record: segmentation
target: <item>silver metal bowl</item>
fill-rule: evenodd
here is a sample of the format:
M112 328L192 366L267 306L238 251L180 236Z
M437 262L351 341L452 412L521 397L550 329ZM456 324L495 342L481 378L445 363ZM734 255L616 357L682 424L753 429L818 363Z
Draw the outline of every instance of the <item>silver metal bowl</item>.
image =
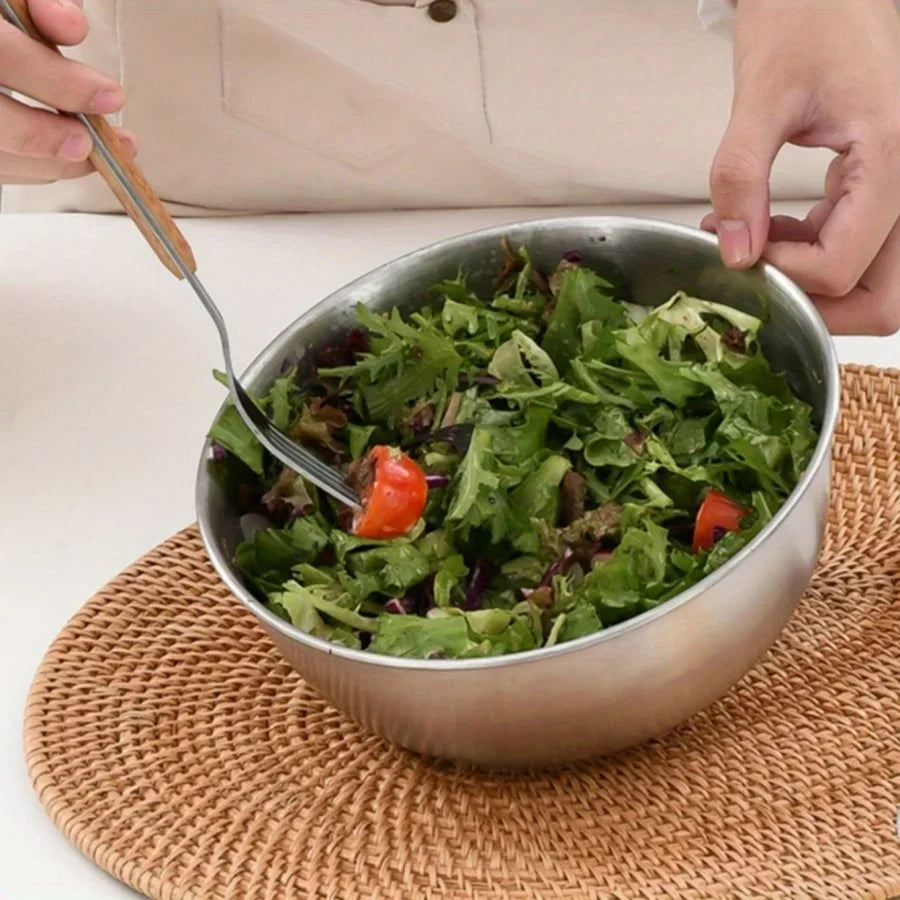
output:
M714 238L693 229L657 221L617 217L554 218L497 227L446 240L386 264L334 293L293 323L261 353L242 378L249 390L263 391L274 378L284 357L297 359L353 326L358 302L375 309L415 310L431 284L455 275L461 264L471 273L471 284L487 288L501 264L501 237L514 246L527 245L537 266L551 270L566 250L581 250L587 264L622 280L636 302L656 306L679 289L756 313L767 303L770 319L761 341L774 366L786 373L798 394L813 405L821 433L810 467L791 496L767 527L736 556L696 586L656 608L604 631L558 646L506 656L468 660L408 660L350 650L307 635L268 611L245 587L231 559L241 535L235 510L208 474L209 443L204 447L195 497L201 534L213 565L236 597L256 616L284 657L320 694L367 729L413 751L469 763L506 766L553 764L602 755L664 733L725 693L766 651L789 619L811 576L823 536L830 485L830 454L839 401L839 373L831 339L810 301L789 279L768 265L740 274L721 266Z

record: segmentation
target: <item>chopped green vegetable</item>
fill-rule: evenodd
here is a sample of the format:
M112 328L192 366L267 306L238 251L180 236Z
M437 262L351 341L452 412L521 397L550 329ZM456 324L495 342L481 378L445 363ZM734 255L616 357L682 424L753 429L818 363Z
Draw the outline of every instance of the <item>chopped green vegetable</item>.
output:
M466 656L471 646L466 622L463 617L424 617L400 615L383 615L377 621L377 629L370 648L373 652L402 657L429 658L453 658Z
M263 450L262 446L249 429L234 406L228 405L209 433L208 437L227 451L233 454L253 472L259 475L263 474Z
M267 455L230 405L209 434L218 447L213 467L234 490L238 511L264 514L271 523L238 546L234 560L259 598L276 613L313 636L370 652L413 658L467 658L517 652L573 641L652 609L696 583L740 550L769 521L802 476L817 441L811 410L770 366L759 346L762 320L742 310L679 293L653 310L633 305L622 292L585 266L565 261L549 274L538 271L526 250L508 250L493 296L475 294L463 274L435 285L421 309L407 316L358 308L359 329L322 356L342 364L319 369L309 384L300 385L294 368L284 372L258 402L277 424L337 465L356 465L374 443L402 445L434 480L423 517L411 533L391 541L354 538L333 502ZM721 528L699 550L692 542L696 514L711 488L742 512L738 530Z

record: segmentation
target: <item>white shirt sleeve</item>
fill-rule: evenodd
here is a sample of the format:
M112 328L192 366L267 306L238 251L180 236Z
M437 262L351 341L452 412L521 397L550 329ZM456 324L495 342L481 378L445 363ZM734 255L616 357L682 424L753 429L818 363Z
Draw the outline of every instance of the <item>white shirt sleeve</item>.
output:
M698 16L704 29L721 34L729 34L733 23L734 15L734 0L698 0Z
M731 34L735 13L736 0L698 0L698 16L704 29L713 32L726 35ZM900 12L900 0L895 0L895 4Z

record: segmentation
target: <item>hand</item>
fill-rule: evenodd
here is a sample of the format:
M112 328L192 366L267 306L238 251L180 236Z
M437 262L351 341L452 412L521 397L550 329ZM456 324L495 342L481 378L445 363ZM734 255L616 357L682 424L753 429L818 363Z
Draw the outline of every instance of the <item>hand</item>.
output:
M77 62L65 59L0 18L0 84L53 108L71 112L111 113L121 108L125 100L124 90L114 79ZM0 95L0 183L45 183L59 179L80 177L94 170L88 159L92 145L87 129L76 120L25 105L8 96ZM70 46L80 43L87 33L87 23L78 0L29 0L29 9L36 26L48 40L60 45ZM120 138L133 156L137 143L130 133L117 129Z
M732 268L747 268L763 256L779 267L812 296L830 329L836 333L891 334L900 327L900 22L891 0L738 0L734 50L735 91L731 119L711 169L710 184L714 212L703 220L703 228L717 231L723 261ZM787 142L806 147L827 147L837 152L825 179L825 196L803 220L769 215L769 175L778 150Z

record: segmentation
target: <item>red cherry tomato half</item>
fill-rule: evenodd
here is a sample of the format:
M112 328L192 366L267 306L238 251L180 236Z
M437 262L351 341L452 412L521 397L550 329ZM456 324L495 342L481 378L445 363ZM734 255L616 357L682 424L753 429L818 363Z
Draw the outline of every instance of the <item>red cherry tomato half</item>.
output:
M717 491L710 489L700 507L696 519L692 547L692 552L696 553L700 550L709 550L725 532L740 530L741 521L748 514L745 509Z
M353 534L363 538L384 539L403 535L415 525L424 510L428 491L424 472L410 457L396 449L385 446L374 446L368 455L374 466L374 476L362 495L363 508L355 517L353 523Z

